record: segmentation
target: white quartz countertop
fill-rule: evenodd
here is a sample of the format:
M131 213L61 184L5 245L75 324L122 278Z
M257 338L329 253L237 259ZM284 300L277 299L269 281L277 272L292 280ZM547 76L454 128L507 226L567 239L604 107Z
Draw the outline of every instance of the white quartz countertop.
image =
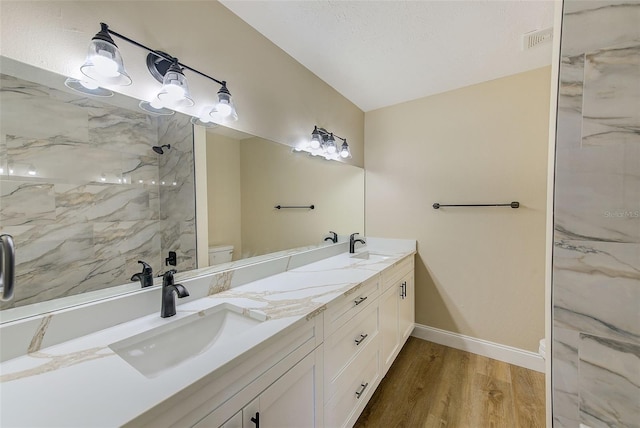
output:
M230 362L277 335L281 335L305 320L323 311L336 298L415 252L405 249L384 252L392 256L384 260L365 260L351 257L347 252L181 305L178 298L177 316L162 319L158 313L146 316L22 356L3 362L0 366L0 426L5 427L83 426L120 426L140 415L206 376L218 371L221 375ZM206 350L173 367L150 378L143 375L110 349L109 345L137 334L180 319L225 302L241 307L245 312L265 316L266 320L245 333L234 338L222 349Z

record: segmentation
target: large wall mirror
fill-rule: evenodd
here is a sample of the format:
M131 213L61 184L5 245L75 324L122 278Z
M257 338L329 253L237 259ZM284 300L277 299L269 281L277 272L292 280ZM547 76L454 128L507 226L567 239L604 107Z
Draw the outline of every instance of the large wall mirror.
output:
M229 268L228 259L250 263L290 250L328 244L324 239L330 229L342 235L357 231L364 232L364 170L350 165L316 158L292 151L291 147L220 126L195 133L189 117L179 113L169 116L151 116L139 109L137 100L118 94L108 98L89 97L64 87L65 77L8 59L0 56L0 234L12 234L16 245L16 283L14 300L0 304L1 321L4 322L81 303L140 290L140 285L131 282L131 276L140 270L139 259L152 265L155 275L164 271L169 250L177 252L177 270L198 276L211 260L217 269ZM314 209L275 209L275 205L314 205ZM207 216L206 227L197 227L196 209ZM226 249L228 258L218 258ZM154 147L164 147L161 155ZM197 150L194 158L194 133Z

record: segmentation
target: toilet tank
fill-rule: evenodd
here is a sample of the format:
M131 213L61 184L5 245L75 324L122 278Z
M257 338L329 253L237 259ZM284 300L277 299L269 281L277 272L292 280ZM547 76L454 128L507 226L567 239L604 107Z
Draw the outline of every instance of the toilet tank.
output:
M222 245L220 246L215 246L209 247L209 265L211 266L232 261L233 252L234 248L232 245Z

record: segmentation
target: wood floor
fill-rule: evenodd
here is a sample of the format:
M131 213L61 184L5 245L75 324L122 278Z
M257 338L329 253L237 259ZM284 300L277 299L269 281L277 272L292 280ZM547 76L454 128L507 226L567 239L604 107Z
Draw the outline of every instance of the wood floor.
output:
M374 394L355 425L358 428L426 427L479 428L532 428L545 426L544 374L481 356L410 337L394 363Z

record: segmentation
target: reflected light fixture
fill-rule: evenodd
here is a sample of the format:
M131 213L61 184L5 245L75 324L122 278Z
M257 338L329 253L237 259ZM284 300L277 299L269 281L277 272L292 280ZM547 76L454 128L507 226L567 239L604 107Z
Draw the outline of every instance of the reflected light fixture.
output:
M100 23L101 29L91 40L87 57L84 64L80 67L82 73L89 78L88 87L95 86L94 90L87 87L82 80L75 79L69 83L73 89L80 87L86 87L81 92L90 94L102 85L130 85L132 81L125 69L120 52L112 37L114 36L149 52L146 58L146 64L151 75L163 85L155 97L147 101L140 101L140 108L155 115L168 115L173 114L173 109L194 106L195 102L190 94L184 70L188 70L203 77L213 81L221 86L217 93L215 105L204 108L198 118L192 123L199 124L205 124L213 121L217 122L234 121L238 119L237 112L226 82L212 77L182 63L176 58L164 52L152 49L136 41L110 29L106 23Z
M86 79L77 79L70 77L65 80L64 84L69 88L75 91L85 94L101 97L109 97L113 96L113 92L107 89L100 87L94 80Z
M346 139L338 136L326 129L315 126L311 134L311 139L300 144L295 147L295 151L304 151L315 156L321 156L328 160L332 160L347 159L352 157L349 146ZM342 144L339 150L336 142L336 138L342 141Z

